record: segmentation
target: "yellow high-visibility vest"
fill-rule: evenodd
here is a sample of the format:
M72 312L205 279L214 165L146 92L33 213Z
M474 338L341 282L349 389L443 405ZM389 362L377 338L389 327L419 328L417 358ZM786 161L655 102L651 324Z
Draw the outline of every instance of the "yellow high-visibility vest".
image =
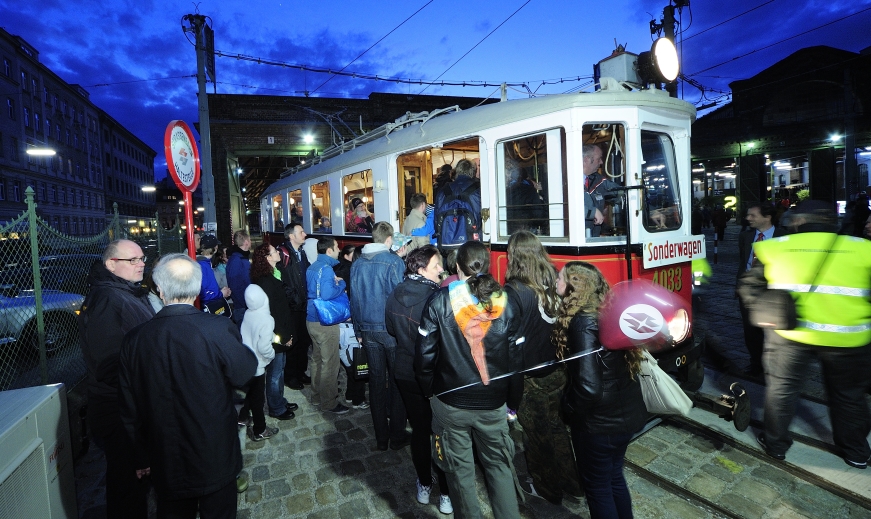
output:
M864 239L827 233L816 232L795 234L754 243L753 249L756 256L764 265L769 288L789 291L797 303L798 327L792 330L776 330L778 334L787 339L808 345L843 347L857 347L871 344L871 242Z

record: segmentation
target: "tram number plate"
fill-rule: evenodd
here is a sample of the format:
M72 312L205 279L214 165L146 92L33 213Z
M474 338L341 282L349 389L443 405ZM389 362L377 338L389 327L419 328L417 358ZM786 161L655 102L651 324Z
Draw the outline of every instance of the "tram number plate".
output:
M682 268L678 267L653 270L654 272L652 282L659 284L668 290L674 292L680 291L682 287Z

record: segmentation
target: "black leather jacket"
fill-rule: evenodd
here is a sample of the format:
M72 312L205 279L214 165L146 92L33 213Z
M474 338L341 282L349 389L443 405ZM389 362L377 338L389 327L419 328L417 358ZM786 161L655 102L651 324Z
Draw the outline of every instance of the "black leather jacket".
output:
M430 397L445 391L482 381L471 354L469 345L456 322L451 305L448 288L441 288L432 296L424 309L419 330L420 334L415 353L414 370L424 396ZM479 384L451 392L438 397L444 403L461 409L484 410L496 409L507 403L509 408L517 409L522 395L523 382L522 375L492 380L497 376L521 370L523 361L522 344L517 344L520 325L518 312L510 298L501 316L493 321L483 341L490 380L488 385Z
M522 347L524 363L523 368L527 369L556 359L556 349L551 340L551 335L553 327L553 320L547 321L542 315L543 309L539 306L538 297L532 289L522 283L513 280L505 285L505 290L510 300L514 301L519 312L521 324L520 335L525 337ZM556 363L547 367L525 373L525 376L534 377L542 377L551 374L559 367Z
M640 384L631 378L624 352L620 351L602 350L601 352L588 355L567 362L569 381L564 399L564 403L571 426L592 434L632 434L642 429L647 419L647 411L642 397ZM567 356L598 349L600 345L598 337L598 320L595 314L578 313L572 319L569 326Z
M281 273L282 278L281 280L285 285L285 291L291 310L297 312L306 312L307 308L307 297L306 272L310 264L304 251L300 246L301 267L300 261L297 257L290 242L286 241L277 248L280 254L281 260L276 266Z

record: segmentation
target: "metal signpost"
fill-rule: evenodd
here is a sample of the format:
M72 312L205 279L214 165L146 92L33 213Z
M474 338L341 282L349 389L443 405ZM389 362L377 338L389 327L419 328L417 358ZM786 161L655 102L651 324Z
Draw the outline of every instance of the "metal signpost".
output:
M187 248L190 257L196 261L196 249L194 243L194 227L192 194L199 184L200 176L200 158L197 146L191 130L186 123L180 120L175 120L170 122L166 128L164 142L166 159L169 172L179 190L183 193Z

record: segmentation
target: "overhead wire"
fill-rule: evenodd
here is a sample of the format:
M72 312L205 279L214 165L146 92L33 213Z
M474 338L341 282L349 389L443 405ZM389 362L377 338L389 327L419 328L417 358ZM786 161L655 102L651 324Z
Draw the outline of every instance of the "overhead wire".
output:
M715 28L723 25L738 18L758 9L773 2L777 0L768 0L768 1L732 17L726 20L724 20L718 23L699 32L683 38L681 39L685 41L700 35ZM688 25L687 29L690 27Z
M765 46L753 50L720 63L688 75L689 76L694 76L721 66L726 64L780 44L790 40L839 22L865 12L871 10L871 6L859 11L831 21L813 28L783 39Z
M364 51L361 53L342 68L339 72L342 72L377 45L391 34L397 30L403 25L429 5L435 0L429 0L429 1L409 16L399 24ZM336 75L332 75L311 92L312 94L316 92L327 83L333 79Z
M502 22L492 30L470 49L452 64L443 72L437 77L435 81L439 79L469 54L482 43L491 35L511 19L521 10L533 0L528 0L518 8ZM419 95L423 93L431 84L423 88L418 94Z

